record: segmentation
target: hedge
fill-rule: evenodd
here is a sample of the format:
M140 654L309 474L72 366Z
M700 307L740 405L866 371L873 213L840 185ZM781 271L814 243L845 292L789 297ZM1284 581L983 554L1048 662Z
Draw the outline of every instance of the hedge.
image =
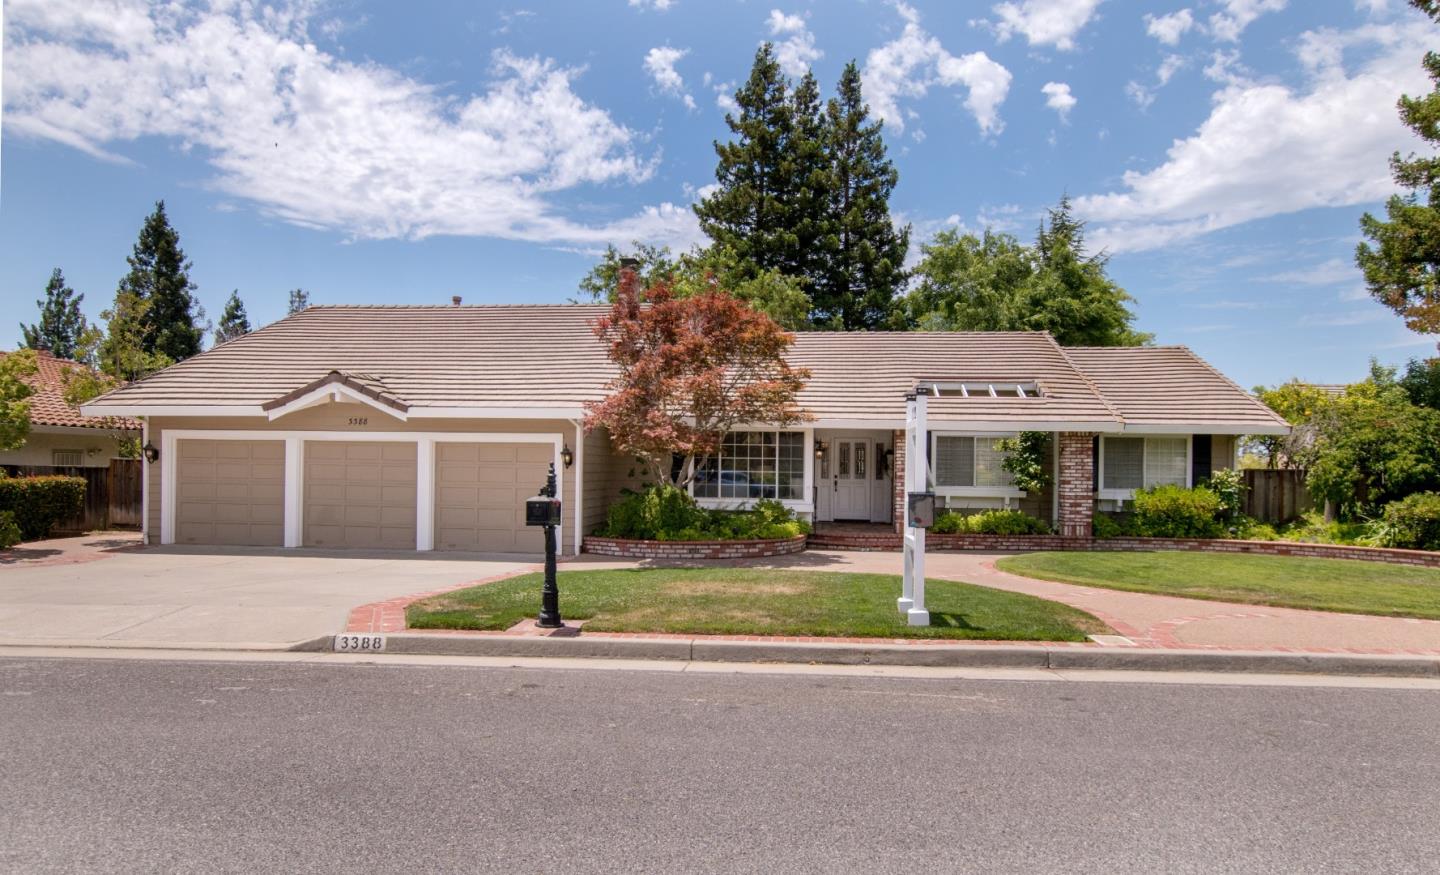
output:
M21 539L28 541L46 538L58 522L77 516L83 511L86 483L83 478L63 476L0 477L0 511L10 511L19 527Z

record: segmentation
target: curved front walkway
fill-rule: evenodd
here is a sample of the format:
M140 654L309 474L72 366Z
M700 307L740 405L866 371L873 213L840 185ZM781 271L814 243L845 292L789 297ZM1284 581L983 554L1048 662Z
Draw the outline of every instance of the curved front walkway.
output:
M997 570L994 561L1006 554L945 552L926 555L927 577L967 582L1030 595L1067 604L1095 615L1140 647L1199 648L1334 653L1440 655L1440 621L1356 615L1210 601L1120 591L1032 579ZM750 567L803 568L826 571L901 574L903 561L899 553L814 550L792 556L714 564ZM588 567L628 567L634 563L603 561L596 557L582 557L566 564L566 571Z

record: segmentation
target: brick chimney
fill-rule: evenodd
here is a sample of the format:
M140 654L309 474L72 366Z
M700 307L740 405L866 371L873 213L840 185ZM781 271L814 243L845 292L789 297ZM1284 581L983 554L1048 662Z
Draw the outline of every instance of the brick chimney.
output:
M462 302L462 297L459 295L454 295L451 300L453 306L460 306Z

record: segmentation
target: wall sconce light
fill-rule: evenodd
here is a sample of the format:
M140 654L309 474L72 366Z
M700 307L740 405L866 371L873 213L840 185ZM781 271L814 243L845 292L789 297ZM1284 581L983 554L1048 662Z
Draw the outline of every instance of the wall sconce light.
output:
M817 440L814 446L816 459L823 458L828 449L828 443L822 440Z
M142 449L142 453L145 459L149 463L153 463L157 462L160 456L160 450L152 444L154 442L147 442Z
M568 443L563 446L561 453L561 459L565 468L567 469L573 466L574 458L574 452L569 448Z

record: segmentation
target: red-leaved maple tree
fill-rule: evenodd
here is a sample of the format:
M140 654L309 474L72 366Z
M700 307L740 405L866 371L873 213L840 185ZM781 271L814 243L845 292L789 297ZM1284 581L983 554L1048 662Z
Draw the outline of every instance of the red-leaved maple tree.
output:
M607 386L607 398L587 405L585 429L605 428L617 450L645 461L655 482L688 483L694 476L697 458L718 454L724 434L740 426L784 427L806 418L795 401L810 373L787 364L785 353L795 340L770 317L716 288L678 299L662 281L641 292L634 271L626 269L621 274L618 293L609 314L595 321L594 331L608 346L608 356L620 372ZM677 469L671 463L676 454L685 460Z

